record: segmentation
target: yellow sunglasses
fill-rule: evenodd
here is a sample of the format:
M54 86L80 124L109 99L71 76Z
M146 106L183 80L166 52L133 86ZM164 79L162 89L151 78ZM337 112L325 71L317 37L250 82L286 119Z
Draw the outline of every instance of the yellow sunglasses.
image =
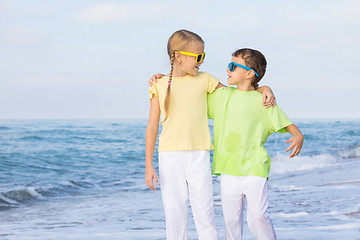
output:
M196 58L196 62L199 63L204 60L205 56L205 52L197 54L192 53L183 51L176 51L184 55L193 56L197 57Z

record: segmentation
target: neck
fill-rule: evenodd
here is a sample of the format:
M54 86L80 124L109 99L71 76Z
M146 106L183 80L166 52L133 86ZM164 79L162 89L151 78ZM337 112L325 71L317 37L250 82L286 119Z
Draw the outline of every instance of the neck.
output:
M173 72L173 77L183 77L188 75L188 74L180 69L181 68L174 67Z
M240 91L255 91L254 85L253 87L251 84L252 83L242 83L244 84L239 84L237 85L237 89Z

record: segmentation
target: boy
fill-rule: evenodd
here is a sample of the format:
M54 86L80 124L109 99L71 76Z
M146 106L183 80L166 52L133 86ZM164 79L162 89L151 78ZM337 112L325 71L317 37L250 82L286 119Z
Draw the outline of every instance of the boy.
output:
M294 136L286 142L292 144L286 151L293 149L290 157L294 157L300 152L304 139L299 129L289 119L279 107L267 108L262 107L262 95L256 91L258 83L265 74L267 62L264 56L258 51L250 49L240 49L233 53L232 61L227 68L229 85L237 85L237 89L233 88L222 88L208 95L208 117L214 120L214 145L215 145L212 174L220 175L222 204L226 230L226 239L242 239L243 213L245 198L247 199L247 220L250 231L259 239L276 239L276 235L267 213L268 200L267 195L267 182L271 160L264 146L268 136L275 132L283 133L288 132Z

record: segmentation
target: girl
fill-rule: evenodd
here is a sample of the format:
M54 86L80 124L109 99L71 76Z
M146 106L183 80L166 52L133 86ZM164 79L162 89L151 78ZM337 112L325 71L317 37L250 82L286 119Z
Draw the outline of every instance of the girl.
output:
M199 67L203 63L205 55L204 48L204 41L195 33L185 30L178 30L169 39L167 48L171 64L170 74L159 79L157 83L150 88L150 109L149 120L146 133L146 143L145 180L148 187L156 191L153 181L159 185L153 163L153 155L158 131L160 112L162 117L163 130L159 137L159 165L160 183L165 214L167 239L187 239L188 202L189 198L199 239L209 240L218 238L214 216L213 203L213 194L209 150L213 149L207 118L207 93L211 93L218 87L224 86L210 74L203 72L199 72Z

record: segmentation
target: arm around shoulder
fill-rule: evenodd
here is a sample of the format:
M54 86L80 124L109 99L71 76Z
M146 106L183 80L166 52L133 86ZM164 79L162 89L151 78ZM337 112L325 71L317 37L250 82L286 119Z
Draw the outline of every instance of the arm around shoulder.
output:
M266 86L262 86L258 88L255 90L262 94L263 98L263 106L267 107L266 108L270 107L274 107L276 104L276 99L274 94L270 87Z

